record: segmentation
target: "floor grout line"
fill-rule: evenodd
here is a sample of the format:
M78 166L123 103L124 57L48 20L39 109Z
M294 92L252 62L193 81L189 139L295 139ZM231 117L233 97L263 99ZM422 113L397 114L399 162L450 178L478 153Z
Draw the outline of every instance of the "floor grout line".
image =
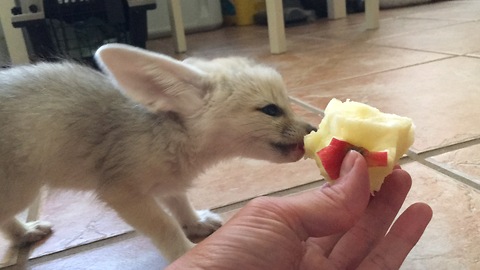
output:
M261 196L283 197L301 192L318 187L324 183L325 183L325 180L321 179L319 180L315 180L311 182L304 184L281 190L272 192ZM210 209L217 213L224 213L232 211L237 210L243 207L250 201L256 197L253 197L223 206Z
M430 157L435 156L454 151L469 147L475 145L480 144L480 136L469 140L449 145L438 148L433 149L422 152L417 153L413 151L409 150L409 155L417 156L418 157L424 159L426 159Z
M407 154L408 158L425 166L449 177L455 180L471 187L477 190L480 190L480 184L470 179L468 175L461 172L452 168L447 168L440 163L435 161L431 159L431 157L458 150L480 144L480 136L466 141L434 149L419 153L416 153L410 150L409 150Z
M471 187L477 190L480 190L480 184L472 180L466 175L462 173L455 170L449 169L446 168L440 165L440 163L420 157L415 154L412 154L412 156L409 156L412 160L417 162L425 166L449 177L455 180Z
M306 109L323 117L324 115L324 110L319 109L316 107L306 102L292 96L289 96L290 100L294 103L300 106L305 109Z
M396 38L408 35L412 35L419 34L430 31L440 29L457 26L468 23L476 22L478 20L457 20L447 19L433 18L411 17L400 16L395 18L397 19L410 20L424 20L442 22L446 22L450 23L445 25L439 26L429 27L422 29L417 29L400 33L395 35L391 35L387 36L374 38L367 41L367 43L371 43L373 41L378 41L384 39ZM429 52L431 51L427 51L425 52Z
M480 54L476 55L472 54L476 52L470 52L462 56L469 58L475 59L479 59L480 58Z
M432 63L451 59L464 56L460 54L450 54L434 52L426 51L421 52L426 52L439 54L443 54L444 57L439 58L422 62L420 62L408 65L403 65L403 66L386 69L358 75L354 76L340 78L338 79L319 82L309 85L301 87L295 88L296 89L312 88L312 87L325 85L344 81L361 78L376 75L404 69ZM403 49L413 51L418 51L418 50L402 48L392 47L391 48ZM381 47L391 47L384 45L375 45ZM301 101L309 106L313 106L303 101ZM314 108L316 107L311 107Z
M389 48L406 50L411 51L427 53L438 54L444 55L447 57L438 59L431 61L429 61L425 62L425 63L432 62L445 59L456 57L463 56L463 53L459 53L445 52L434 51L423 49L419 49L403 47L392 45L386 45L372 42L368 44L373 44L377 46L382 47ZM419 64L423 64L424 63L419 63Z
M85 244L61 250L60 251L33 258L26 261L22 264L18 264L7 267L1 270L7 270L28 269L26 268L28 265L28 268L55 260L64 258L78 254L82 252L91 251L97 248L121 242L127 240L131 239L139 235L135 230L127 232L112 236L92 242Z

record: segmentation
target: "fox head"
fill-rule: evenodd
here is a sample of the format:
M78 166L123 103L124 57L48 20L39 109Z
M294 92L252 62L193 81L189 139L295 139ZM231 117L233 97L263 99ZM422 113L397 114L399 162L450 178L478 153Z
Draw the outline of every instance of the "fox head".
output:
M297 118L291 108L289 99L281 75L273 69L244 58L235 57L206 60L189 58L182 62L161 54L151 52L126 45L108 44L98 50L95 57L101 68L124 95L143 106L153 113L171 112L175 114L183 124L197 152L224 157L238 156L266 160L279 163L297 161L304 155L303 137L315 129L310 125Z

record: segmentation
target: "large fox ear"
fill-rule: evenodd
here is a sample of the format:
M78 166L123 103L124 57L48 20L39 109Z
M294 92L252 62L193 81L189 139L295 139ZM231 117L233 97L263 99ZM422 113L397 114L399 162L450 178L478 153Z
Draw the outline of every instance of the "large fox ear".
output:
M167 56L126 45L118 44L109 44L103 46L98 49L95 55L95 59L101 68L124 93L128 97L137 102L143 105L151 111L155 112L162 111L173 111L183 115L190 115L202 107L204 103L203 97L204 97L208 88L206 73L192 66Z

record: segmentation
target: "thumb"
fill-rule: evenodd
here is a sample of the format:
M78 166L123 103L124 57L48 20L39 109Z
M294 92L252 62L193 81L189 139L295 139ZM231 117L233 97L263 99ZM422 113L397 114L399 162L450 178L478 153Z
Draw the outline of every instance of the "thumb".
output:
M353 168L355 164L355 162L359 155L359 153L353 150L350 150L345 157L342 163L340 171L340 178L341 178L348 174Z
M367 165L362 155L355 151L350 151L343 160L339 179L320 188L295 196L284 198L286 200L279 202L285 206L283 208L286 216L293 218L294 223L291 225L300 229L299 234L305 237L319 237L341 232L350 229L364 212L369 201L370 196L369 179Z

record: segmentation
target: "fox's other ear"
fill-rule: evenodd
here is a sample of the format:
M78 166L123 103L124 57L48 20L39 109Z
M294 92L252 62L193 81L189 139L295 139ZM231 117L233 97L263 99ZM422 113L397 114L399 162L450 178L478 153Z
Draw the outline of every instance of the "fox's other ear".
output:
M99 48L95 55L95 59L100 67L124 93L128 97L137 102L143 105L151 111L155 112L162 111L173 111L182 115L187 116L192 114L203 106L204 102L203 98L208 88L206 73L192 66L164 55L122 44L108 44Z

